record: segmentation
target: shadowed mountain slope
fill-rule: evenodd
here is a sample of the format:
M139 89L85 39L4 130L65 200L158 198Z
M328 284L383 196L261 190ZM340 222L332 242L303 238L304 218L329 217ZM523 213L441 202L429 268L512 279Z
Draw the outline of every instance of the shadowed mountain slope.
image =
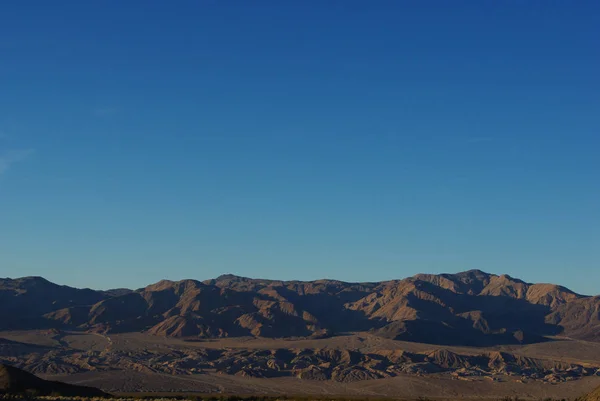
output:
M0 330L11 329L20 329L39 328L47 324L41 317L45 314L62 308L75 307L82 305L92 305L110 296L102 292L86 289L77 289L52 283L41 277L24 277L16 279L0 279L0 326Z

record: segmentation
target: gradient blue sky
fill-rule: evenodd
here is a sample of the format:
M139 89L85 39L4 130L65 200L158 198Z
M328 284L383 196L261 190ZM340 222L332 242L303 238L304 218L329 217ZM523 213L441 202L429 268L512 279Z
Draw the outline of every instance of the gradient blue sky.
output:
M420 272L453 272L475 268L538 282L556 282L587 294L600 293L600 5L599 1L118 1L3 1L0 5L0 277L38 275L63 284L96 288L139 287L163 279L208 279L223 273L282 279L336 278L348 281L372 281L403 277Z

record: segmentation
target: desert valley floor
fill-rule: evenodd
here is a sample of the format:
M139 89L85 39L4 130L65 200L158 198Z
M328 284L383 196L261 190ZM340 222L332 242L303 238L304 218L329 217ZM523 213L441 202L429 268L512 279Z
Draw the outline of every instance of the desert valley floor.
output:
M277 339L243 338L188 341L139 333L115 334L109 335L53 330L41 330L0 332L0 360L22 367L45 378L101 388L106 391L121 393L146 392L200 392L204 393L349 395L374 397L493 398L516 396L523 398L572 398L585 393L600 385L600 343L563 339L528 345L495 346L486 348L446 347L385 339L366 333L351 333L324 339ZM336 371L331 375L323 374L332 364L353 367ZM484 361L489 367L484 369L472 361Z

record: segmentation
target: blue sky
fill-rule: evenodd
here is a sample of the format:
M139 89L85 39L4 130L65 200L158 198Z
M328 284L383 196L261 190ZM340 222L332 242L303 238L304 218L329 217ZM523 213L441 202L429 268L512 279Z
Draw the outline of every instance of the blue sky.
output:
M138 287L163 279L207 279L226 273L281 279L337 278L348 281L372 281L403 277L420 272L453 272L475 268L516 276L532 282L556 282L588 294L600 293L600 156L600 2L436 1L143 1L13 1L0 4L0 276L40 275L63 284L95 288Z

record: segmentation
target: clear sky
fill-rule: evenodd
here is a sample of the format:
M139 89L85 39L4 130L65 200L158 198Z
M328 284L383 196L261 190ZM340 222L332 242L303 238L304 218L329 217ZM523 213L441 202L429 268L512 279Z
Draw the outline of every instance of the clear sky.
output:
M556 282L587 294L600 294L600 1L348 1L0 1L0 277L39 275L62 284L95 288L138 287L163 279L205 279L228 273L265 278L298 279L336 278L348 281L374 281L403 277L420 272L455 272L474 268L512 275L532 282Z

